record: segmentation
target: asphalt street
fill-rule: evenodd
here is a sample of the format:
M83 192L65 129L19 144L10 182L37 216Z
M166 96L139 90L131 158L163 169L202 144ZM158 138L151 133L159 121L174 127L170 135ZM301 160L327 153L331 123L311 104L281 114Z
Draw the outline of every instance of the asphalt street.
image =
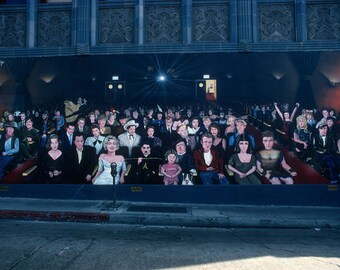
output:
M0 244L0 269L4 270L31 269L76 270L99 269L227 269L256 269L323 270L340 269L340 229L296 229L262 228L200 228L153 226L142 226L93 223L57 222L10 220L0 220L0 229L2 233L2 238Z

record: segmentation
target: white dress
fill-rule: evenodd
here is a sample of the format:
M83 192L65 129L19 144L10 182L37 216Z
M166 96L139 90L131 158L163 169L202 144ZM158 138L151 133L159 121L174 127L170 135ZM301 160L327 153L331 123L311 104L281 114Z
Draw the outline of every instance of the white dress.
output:
M113 185L113 178L111 174L111 165L112 164L107 161L100 158L99 157L98 166L98 171L102 173L96 178L94 184L97 185ZM126 170L126 165L125 161L123 162L116 162L117 166L117 174L115 178L115 184L118 185L120 181L121 172Z

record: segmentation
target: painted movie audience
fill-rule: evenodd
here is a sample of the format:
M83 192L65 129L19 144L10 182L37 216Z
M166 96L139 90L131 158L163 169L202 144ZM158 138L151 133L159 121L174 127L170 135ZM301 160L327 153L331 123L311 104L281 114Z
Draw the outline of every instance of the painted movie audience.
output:
M339 125L335 110L324 108L318 111L312 108L302 108L297 102L291 111L288 104L268 101L261 103L234 99L227 103L239 112L218 103L186 104L165 107L155 106L104 107L99 103L89 107L83 105L75 122L66 122L62 105L56 104L52 107L35 108L31 111L11 113L5 111L0 121L0 180L13 168L11 164L18 164L27 160L37 159L40 172L40 183L109 184L135 183L150 184L184 184L184 179L190 179L192 184L259 184L263 183L280 184L293 184L296 174L287 163L281 150L274 148L274 135L270 132L264 132L261 145L256 144L254 135L248 127L249 123L246 114L265 123L273 130L278 129L284 134L281 138L282 147L294 153L296 157L309 164L329 179L332 184L338 183L340 171L340 150ZM128 165L131 165L131 176L124 177ZM111 181L113 169L115 181ZM100 165L96 174L96 165ZM232 176L226 176L228 171Z

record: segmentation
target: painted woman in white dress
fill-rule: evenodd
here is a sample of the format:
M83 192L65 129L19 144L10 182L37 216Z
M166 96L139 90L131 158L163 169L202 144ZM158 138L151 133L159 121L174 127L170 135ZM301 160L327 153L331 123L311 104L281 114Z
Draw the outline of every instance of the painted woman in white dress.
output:
M103 143L103 147L107 153L104 153L99 156L98 165L98 171L96 175L92 180L93 184L104 185L111 185L115 184L124 183L124 177L126 170L126 165L124 157L120 155L116 155L116 152L119 148L119 142L115 136L109 135L104 139ZM112 181L114 176L115 182Z

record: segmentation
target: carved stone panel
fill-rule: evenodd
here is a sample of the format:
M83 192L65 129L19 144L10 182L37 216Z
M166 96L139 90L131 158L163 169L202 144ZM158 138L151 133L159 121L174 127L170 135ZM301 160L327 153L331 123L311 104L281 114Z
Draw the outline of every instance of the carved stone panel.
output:
M181 12L180 8L172 7L147 7L146 12L146 39L147 43L157 44L162 43L179 43L181 39Z
M295 19L294 5L287 4L287 5L280 4L259 4L259 39L260 41L271 42L291 41L295 41L295 24L294 17Z
M218 6L202 6L193 8L193 38L194 42L208 42L212 41L217 42L230 40L230 25L229 5L220 5Z
M101 9L99 12L99 21L98 25L99 29L98 28L99 38L99 44L104 44L127 43L132 43L134 34L134 10L130 8L131 9L125 8L127 9Z
M64 47L71 46L71 17L72 19L71 11L44 11L38 13L38 35L37 33L38 38L37 42L39 47Z
M340 4L320 4L318 5L307 5L307 18L308 40L340 40Z
M26 47L26 13L2 13L0 16L0 47Z

